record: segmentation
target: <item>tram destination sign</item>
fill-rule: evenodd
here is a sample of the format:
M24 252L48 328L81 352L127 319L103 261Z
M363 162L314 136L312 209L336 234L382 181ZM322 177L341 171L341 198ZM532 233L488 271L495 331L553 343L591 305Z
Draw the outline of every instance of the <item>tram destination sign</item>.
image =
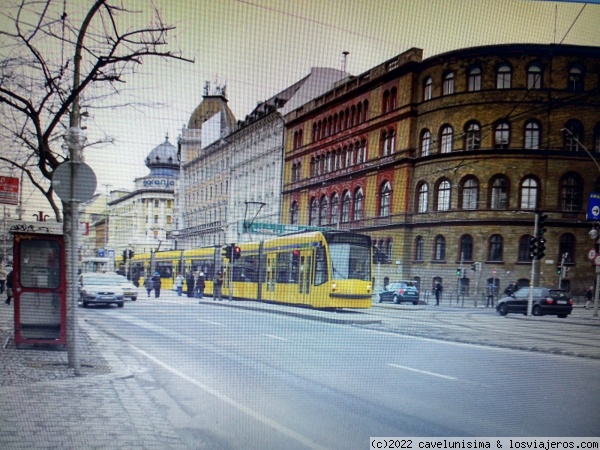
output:
M293 233L305 231L326 231L331 230L330 228L301 225L266 223L258 223L255 222L243 224L242 228L244 233L250 232L251 233L279 235L289 233Z

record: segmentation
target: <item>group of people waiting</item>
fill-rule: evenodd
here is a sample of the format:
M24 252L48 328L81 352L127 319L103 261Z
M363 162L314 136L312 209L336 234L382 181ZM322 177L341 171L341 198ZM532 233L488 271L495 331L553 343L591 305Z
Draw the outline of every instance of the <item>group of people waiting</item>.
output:
M180 273L175 280L175 286L178 296L182 296L183 292L184 281L185 279L186 291L187 297L201 299L204 297L204 293L206 286L205 274L202 272L197 272L189 271L185 278ZM214 291L213 298L216 300L222 300L222 289L223 279L222 272L218 271L215 276L214 280Z

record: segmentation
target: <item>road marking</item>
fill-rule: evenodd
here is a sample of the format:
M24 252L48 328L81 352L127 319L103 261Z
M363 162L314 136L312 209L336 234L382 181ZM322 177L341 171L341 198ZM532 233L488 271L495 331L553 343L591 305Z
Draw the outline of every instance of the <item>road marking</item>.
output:
M410 367L393 364L389 363L388 366L394 367L423 374L437 377L452 380L458 380L457 378L440 374L432 372L420 370L413 368Z
M326 448L304 436L267 417L236 401L216 390L179 371L141 349L130 343L127 343L131 348L163 368L212 395L218 399L264 424L291 438L296 440L304 445L308 448L318 450L326 450Z
M289 340L278 336L269 334L265 334L263 333L262 335L270 338L279 340L283 341L287 341Z
M221 323L220 323L203 319L197 319L198 321L215 325L220 326L225 326Z

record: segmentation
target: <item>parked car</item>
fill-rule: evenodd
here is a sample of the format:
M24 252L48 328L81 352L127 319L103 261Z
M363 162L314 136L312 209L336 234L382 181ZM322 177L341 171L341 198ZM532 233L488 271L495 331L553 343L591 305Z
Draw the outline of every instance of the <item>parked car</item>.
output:
M121 275L114 273L106 274L107 277L114 279L117 284L123 289L124 297L129 298L133 301L136 301L138 296L138 288L129 280L125 277Z
M518 290L510 296L499 299L496 308L497 312L501 315L505 315L508 313L516 313L527 314L527 312L530 290L533 289L533 302L532 313L534 316L551 315L556 315L560 318L565 318L572 312L573 306L573 301L565 290L540 287L529 288L529 286Z
M122 289L115 278L109 275L97 273L85 273L80 275L79 281L80 291L80 303L84 308L91 304L117 304L118 307L124 307L124 293Z
M393 282L384 287L383 289L379 294L379 302L390 301L399 304L403 302L410 302L414 305L418 304L419 300L419 291L416 282L412 281L396 281L398 282Z

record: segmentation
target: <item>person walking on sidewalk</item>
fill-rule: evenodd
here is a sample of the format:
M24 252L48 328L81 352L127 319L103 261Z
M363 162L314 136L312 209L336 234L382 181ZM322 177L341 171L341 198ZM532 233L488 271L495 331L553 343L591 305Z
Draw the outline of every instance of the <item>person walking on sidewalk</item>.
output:
M11 270L8 274L6 280L6 288L7 298L4 302L8 305L10 305L12 297L13 297L13 271Z
M144 286L147 291L149 299L151 297L151 293L153 289L153 282L152 278L148 276L148 277L145 278L144 282Z
M188 298L193 298L194 296L194 288L195 284L194 273L191 271L189 271L186 277L187 290L186 294Z
M160 292L162 281L161 283L161 278L159 272L155 272L154 277L152 278L154 293L155 291L155 298L159 298L160 296Z
M5 267L4 261L0 261L0 294L4 293L6 285L7 275L7 271Z
M493 283L489 283L487 287L487 297L486 308L490 306L494 308L494 300L495 286Z
M441 297L443 291L443 287L439 281L436 281L435 285L434 286L434 290L436 302L435 306L439 306Z
M179 273L175 280L174 284L176 289L177 294L178 296L182 296L182 291L183 287L184 277Z
M594 294L594 290L593 286L590 286L585 295L586 298L585 309L587 309L591 306Z
M214 281L214 288L213 299L222 301L222 292L223 276L221 270L220 270L216 273Z
M196 298L201 299L203 298L203 296L205 288L205 280L204 273L200 272L196 281Z

